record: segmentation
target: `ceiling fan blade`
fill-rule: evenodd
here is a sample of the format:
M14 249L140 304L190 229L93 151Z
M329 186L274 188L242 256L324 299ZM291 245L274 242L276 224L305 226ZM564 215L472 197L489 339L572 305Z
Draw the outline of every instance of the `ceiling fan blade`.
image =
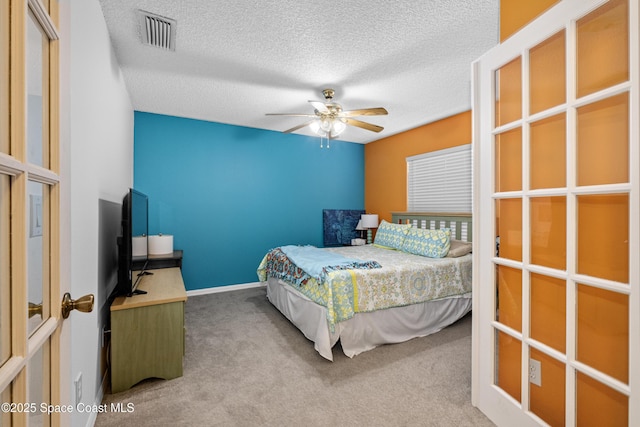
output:
M325 113L329 112L328 108L326 106L323 102L310 100L308 101L318 112Z
M386 109L381 107L375 108L370 108L354 110L342 111L339 116L345 117L364 116L383 115L387 115L388 113Z
M315 114L292 113L291 113L267 113L264 115L271 116L284 116L303 117L317 117L317 115Z
M359 120L348 118L344 121L349 125L359 127L367 130L375 132L379 132L383 130L384 128L380 126L364 122Z
M295 131L305 127L308 126L315 121L317 120L315 118L304 123L287 130L283 131L283 133L291 133Z

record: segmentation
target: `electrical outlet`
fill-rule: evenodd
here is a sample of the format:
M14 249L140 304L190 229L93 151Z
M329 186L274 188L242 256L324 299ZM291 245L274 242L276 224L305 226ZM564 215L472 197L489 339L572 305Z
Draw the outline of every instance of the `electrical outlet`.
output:
M530 359L529 364L529 381L533 384L538 385L536 386L541 386L541 365L540 361L534 359Z
M74 382L75 388L75 400L76 406L81 402L82 396L82 373L80 372Z

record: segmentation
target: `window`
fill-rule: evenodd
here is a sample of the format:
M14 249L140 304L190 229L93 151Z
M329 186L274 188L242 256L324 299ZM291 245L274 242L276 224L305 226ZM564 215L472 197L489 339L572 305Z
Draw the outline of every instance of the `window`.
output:
M464 145L414 156L407 157L407 181L408 196L407 205L410 212L433 212L464 213L472 211L472 160L471 144Z

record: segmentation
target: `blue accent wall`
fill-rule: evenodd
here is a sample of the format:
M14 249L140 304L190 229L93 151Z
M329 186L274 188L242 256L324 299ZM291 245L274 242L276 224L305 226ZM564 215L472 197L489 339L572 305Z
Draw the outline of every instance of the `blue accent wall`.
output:
M174 248L184 250L183 276L187 290L192 290L257 281L256 269L266 252L271 248L287 244L308 244L323 246L322 209L364 209L364 145L332 140L330 149L321 149L318 138L135 111L134 140L134 188L149 196L149 234L170 234L174 236Z

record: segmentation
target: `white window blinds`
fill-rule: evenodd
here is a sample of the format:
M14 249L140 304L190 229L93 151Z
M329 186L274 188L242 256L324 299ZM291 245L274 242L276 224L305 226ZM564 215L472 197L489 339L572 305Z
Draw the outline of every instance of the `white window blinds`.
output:
M465 145L414 156L406 157L407 167L408 210L412 212L440 212L455 213L462 212L467 213L472 211L472 165L471 144Z

